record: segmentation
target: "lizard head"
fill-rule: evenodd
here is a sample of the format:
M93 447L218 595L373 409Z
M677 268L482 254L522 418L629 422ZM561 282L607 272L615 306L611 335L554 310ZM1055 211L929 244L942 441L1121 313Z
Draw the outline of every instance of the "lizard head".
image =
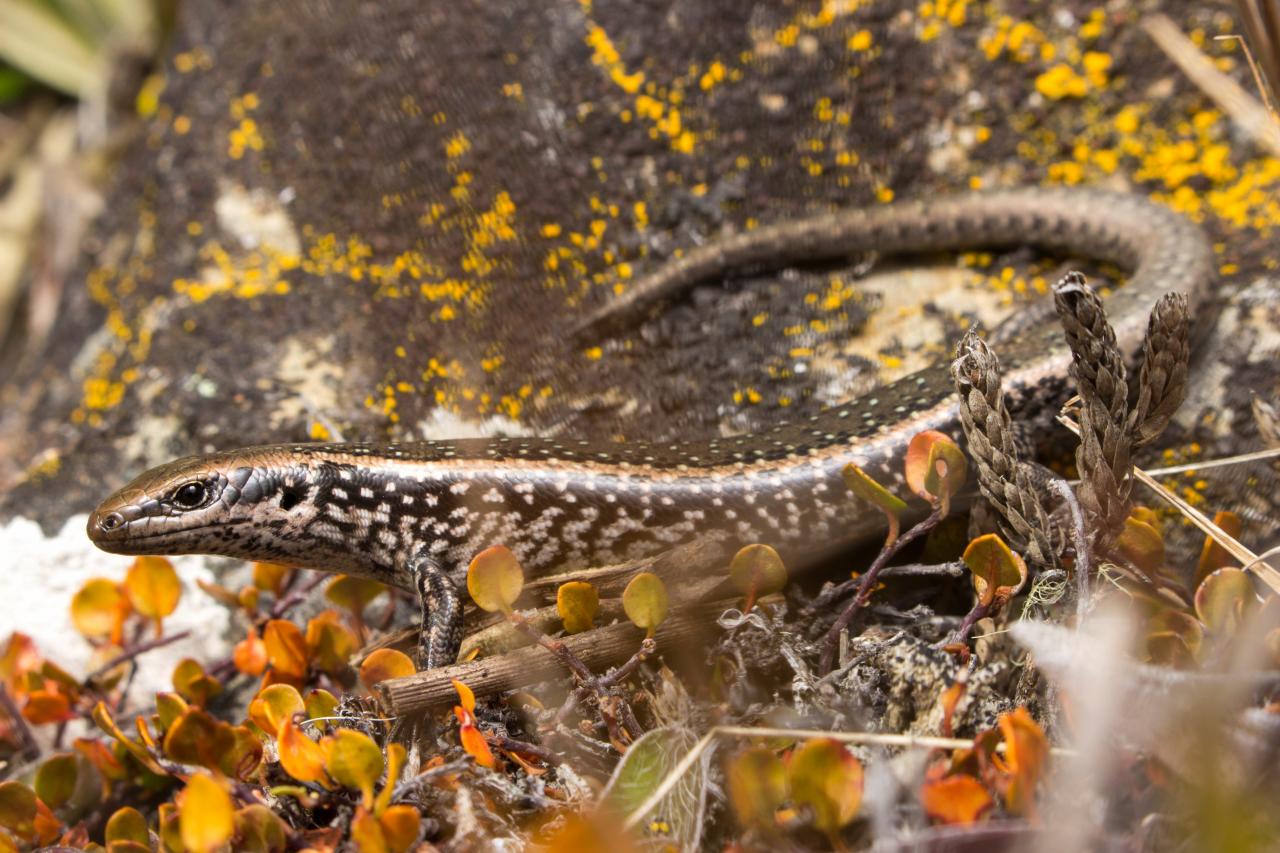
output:
M215 454L201 457L187 457L150 469L103 501L88 518L87 534L100 549L119 554L170 554L203 553L239 556L242 535L237 527L253 521L262 503L286 490L273 469L246 466L242 455Z

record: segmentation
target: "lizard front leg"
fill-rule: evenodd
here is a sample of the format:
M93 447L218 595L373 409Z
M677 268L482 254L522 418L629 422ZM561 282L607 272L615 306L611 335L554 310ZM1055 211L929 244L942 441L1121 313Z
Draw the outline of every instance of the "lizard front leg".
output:
M416 664L420 670L455 664L462 638L463 603L456 585L442 565L425 551L419 551L409 562L406 568L413 579L419 598L422 613Z

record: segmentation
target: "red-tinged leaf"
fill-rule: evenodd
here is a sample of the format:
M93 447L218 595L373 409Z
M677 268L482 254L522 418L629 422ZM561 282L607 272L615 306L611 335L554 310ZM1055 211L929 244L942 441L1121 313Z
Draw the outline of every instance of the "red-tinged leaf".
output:
M915 494L928 501L949 501L963 486L967 472L967 459L957 445L945 434L930 429L915 435L909 444L905 462L905 476L908 486Z
M108 820L105 830L105 839L109 848L114 842L127 841L145 845L150 849L150 839L147 822L139 811L131 807L126 806L116 810Z
M257 562L253 566L253 585L258 589L278 596L292 571L290 567L275 563Z
M308 737L292 722L283 721L277 731L277 741L279 760L282 767L291 777L301 782L314 782L329 787L329 781L324 768L326 756L323 748Z
M207 674L200 662L192 658L185 658L176 665L172 677L172 683L176 692L185 699L195 705L203 707L212 698L223 690L221 683Z
M784 587L788 579L787 570L778 552L770 546L762 544L751 544L740 549L731 560L729 571L729 577L734 586L745 598L744 610L750 610L758 598L778 592Z
M141 556L136 559L127 572L123 587L134 610L156 622L157 632L159 637L161 620L175 610L181 595L181 584L171 563L163 557Z
M301 630L294 624L286 620L275 619L268 622L264 631L264 641L269 661L273 669L287 680L301 681L305 678L308 662L307 646Z
M944 691L941 700L943 710L942 731L944 737L953 737L953 731L952 724L955 711L961 699L965 694L968 685L963 681L956 681Z
M256 613L259 605L261 592L256 587L250 586L244 586L236 596L239 607L248 613Z
M233 652L233 663L241 673L254 677L262 675L268 665L268 656L265 642L261 639L255 628L250 628L247 637L235 645Z
M220 756L219 769L226 775L236 779L247 780L255 774L263 761L264 749L261 739L246 725L230 727L233 740L231 748Z
M991 606L993 610L1003 606L1015 594L1020 590L1027 577L1027 568L1021 557L1011 551L997 534L987 534L973 540L966 549L962 559L971 572L974 588L980 602Z
M742 751L731 760L726 772L729 800L740 823L747 828L754 828L768 832L776 828L776 813L786 799L788 792L786 767L772 750L760 746Z
M1003 763L1011 777L1004 793L1006 807L1012 814L1035 817L1035 794L1038 784L1044 773L1049 753L1049 745L1042 729L1031 717L1025 708L1018 707L1014 711L1000 715L999 724L1006 746Z
M202 709L197 707L190 709L175 721L165 735L163 745L164 754L178 763L198 765L216 770L221 769L221 759L235 746L235 737L230 725L217 719Z
M255 853L282 853L288 848L288 839L283 822L268 807L254 802L237 810L234 817L235 835L237 839L236 849Z
M207 774L193 774L179 798L179 828L182 841L186 848L193 853L211 853L229 842L234 832L234 810L231 798L224 787Z
M39 767L34 779L34 789L38 797L53 809L59 808L67 802L75 790L78 774L78 763L74 753L57 753L46 759Z
M377 818L364 807L358 807L351 821L350 836L356 847L357 853L390 853L390 849L383 834L382 827Z
M0 656L0 681L11 687L20 676L39 667L41 659L34 642L29 636L16 631L11 633Z
M325 586L325 597L331 602L343 608L359 618L369 603L387 590L385 585L371 580L345 575L338 575Z
M80 633L91 640L108 638L117 645L121 642L121 631L124 620L128 615L130 606L118 583L105 578L94 578L87 581L73 597L71 605L72 622Z
M560 585L557 590L556 606L566 633L573 634L588 630L593 626L593 620L599 609L599 595L594 585L580 581L572 581Z
M110 782L122 780L126 775L125 767L117 756L102 740L80 738L73 741L73 748L89 762L98 772L102 777L104 799L110 788Z
M953 775L938 780L926 782L920 790L921 804L930 818L941 823L966 825L976 823L990 810L994 802L989 792L976 778L968 775Z
M308 621L305 638L309 663L318 670L339 679L350 667L349 660L359 647L355 635L340 622L340 618L336 611L328 610L319 614Z
M1211 574L1216 570L1236 565L1238 561L1212 537L1206 536L1198 562L1195 577L1197 587ZM1213 518L1214 522L1225 534L1238 540L1243 531L1242 521L1238 515L1229 511L1218 511Z
M55 688L29 691L22 709L22 717L33 725L44 725L64 722L74 719L76 715L71 706L70 697Z
M50 808L42 801L37 798L36 805L36 813L34 821L34 830L36 843L42 846L49 846L62 834L63 826L60 820L55 816Z
M339 729L334 736L328 752L328 759L325 766L330 777L342 786L359 790L362 794L362 804L365 809L371 809L373 805L373 787L384 771L384 758L381 751L371 738L361 732L350 729Z
M450 681L459 695L461 706L467 711L469 715L473 715L476 705L474 693L469 686L456 679Z
M406 853L417 841L421 832L421 814L413 805L399 804L387 808L379 817L382 833L390 853Z
M791 754L787 767L792 800L798 805L808 807L812 814L814 826L828 835L832 835L855 818L860 808L863 788L863 770L860 762L837 741L830 739L814 739L806 742Z
M17 781L0 782L0 827L7 829L22 839L29 840L34 838L37 807L37 796L31 788Z
M388 679L408 676L416 673L416 668L412 660L402 652L388 648L374 650L363 662L360 668L360 682L371 692L376 685Z
M1234 568L1223 568L1210 573L1200 584L1195 593L1195 607L1198 617L1211 635L1222 638L1232 638L1249 613L1258 606L1258 600L1252 582L1244 571Z
M622 598L624 611L632 623L644 630L651 636L656 628L665 620L669 607L669 602L666 587L658 576L650 572L639 572L628 584L624 590Z
M506 546L497 545L484 550L471 561L468 569L467 584L470 595L478 606L487 611L508 613L523 589L524 579L523 569L514 554Z

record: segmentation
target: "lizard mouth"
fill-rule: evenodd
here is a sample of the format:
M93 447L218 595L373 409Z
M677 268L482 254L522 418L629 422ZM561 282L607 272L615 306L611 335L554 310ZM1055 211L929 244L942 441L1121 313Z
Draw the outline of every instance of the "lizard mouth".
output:
M197 545L190 545L184 541L187 535L196 532L210 532L247 523L252 519L240 519L200 525L196 527L158 531L153 533L141 534L130 531L128 523L115 526L102 524L105 517L95 513L90 518L88 526L88 536L98 548L109 553L128 555L142 555L199 553L203 550Z

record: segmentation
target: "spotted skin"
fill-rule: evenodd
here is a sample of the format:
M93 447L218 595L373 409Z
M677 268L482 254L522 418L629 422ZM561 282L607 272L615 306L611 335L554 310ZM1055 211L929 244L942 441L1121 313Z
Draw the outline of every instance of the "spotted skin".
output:
M456 591L451 587L476 551L500 543L512 549L529 572L597 565L653 554L702 533L719 532L735 543L769 542L797 569L831 551L882 534L882 518L851 501L839 473L851 461L894 491L902 491L901 458L909 439L925 428L960 434L955 396L944 367L936 367L891 383L870 396L750 435L661 444L510 438L382 444L295 444L254 447L178 460L148 471L105 501L89 518L88 534L103 550L131 554L203 553L291 563L359 575L419 592L424 602L424 661L440 663L455 649L459 626L440 621L456 618ZM1195 312L1206 304L1213 280L1211 247L1196 225L1138 197L1086 191L1035 190L963 196L934 202L849 211L758 229L698 247L638 282L628 296L600 310L575 332L595 336L630 321L654 302L735 268L824 259L869 250L900 252L1027 244L1115 263L1130 272L1130 282L1107 301L1119 345L1136 353L1150 307L1162 292L1183 291ZM1006 389L1030 423L1043 423L1065 396L1069 355L1054 329L1041 326L1002 346Z

